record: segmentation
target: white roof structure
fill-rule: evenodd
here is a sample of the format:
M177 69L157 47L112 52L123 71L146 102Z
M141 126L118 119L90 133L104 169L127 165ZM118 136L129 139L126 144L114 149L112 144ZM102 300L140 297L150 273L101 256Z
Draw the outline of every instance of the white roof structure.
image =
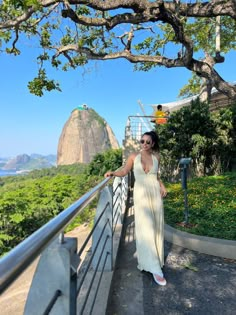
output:
M199 94L192 96L184 99L168 103L161 103L149 105L150 106L153 108L153 111L156 111L157 105L160 104L162 105L163 111L167 111L167 110L171 112L175 111L185 106L188 106L191 102L199 97ZM217 93L220 94L220 92L214 88L213 88L211 92L212 95L217 94ZM230 84L235 85L236 85L236 81L235 81Z
M165 111L169 110L171 112L175 111L181 108L190 104L191 102L192 101L198 97L200 95L197 95L193 96L186 98L182 100L180 100L168 103L158 103L162 105L163 111ZM155 112L158 104L154 104L150 106L152 106Z

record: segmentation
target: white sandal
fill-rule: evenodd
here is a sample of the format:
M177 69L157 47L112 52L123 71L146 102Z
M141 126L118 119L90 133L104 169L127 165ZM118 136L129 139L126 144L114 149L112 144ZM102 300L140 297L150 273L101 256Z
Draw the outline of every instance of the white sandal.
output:
M158 274L153 274L154 281L158 284L162 286L165 286L167 283L165 278L164 277L160 277Z

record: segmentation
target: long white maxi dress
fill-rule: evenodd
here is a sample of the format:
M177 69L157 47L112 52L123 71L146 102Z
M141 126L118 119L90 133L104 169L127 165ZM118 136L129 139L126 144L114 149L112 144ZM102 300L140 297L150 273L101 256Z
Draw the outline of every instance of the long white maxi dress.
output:
M138 264L138 269L163 276L161 268L164 266L164 246L163 242L164 226L163 204L160 192L160 185L157 179L158 167L159 167L157 158L152 153L152 166L149 172L145 174L141 161L141 154L138 154L134 160L134 166L133 168L135 180L134 187L134 203L135 223L136 245Z

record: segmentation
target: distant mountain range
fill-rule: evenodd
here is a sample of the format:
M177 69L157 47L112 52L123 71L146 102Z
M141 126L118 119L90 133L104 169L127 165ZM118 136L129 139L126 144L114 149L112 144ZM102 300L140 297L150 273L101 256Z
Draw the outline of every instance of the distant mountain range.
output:
M44 156L45 155L36 154L26 155L28 154L23 154L21 155L17 155L16 157L12 158L0 157L0 170L9 171L30 171L36 169L51 168L49 167L56 166L56 162L57 156L52 154Z

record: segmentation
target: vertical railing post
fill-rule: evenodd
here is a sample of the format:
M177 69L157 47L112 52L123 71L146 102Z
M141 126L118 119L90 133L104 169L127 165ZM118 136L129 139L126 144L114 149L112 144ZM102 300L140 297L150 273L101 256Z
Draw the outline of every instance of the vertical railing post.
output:
M113 268L112 249L113 251L112 226L112 188L106 186L101 192L100 194L95 216L95 223L102 214L102 216L93 234L92 245L92 251L94 252L97 245L98 244L95 254L93 258L93 268L95 269L99 261L99 258L103 245L108 237L104 250L104 254L100 261L99 266L97 270L100 272L106 257L106 253L109 253L109 259L107 259L104 269L105 270L110 272ZM102 232L104 228L105 225L105 229L102 235L101 240L100 237ZM105 213L104 211L105 208ZM99 240L99 245L98 243Z
M123 178L122 183L122 193L123 207L122 211L124 214L124 212L126 208L126 204L128 196L128 188L129 174Z
M121 219L122 207L122 197L121 199L122 193L122 178L116 176L113 182L113 201L114 199L113 206L113 218L114 222L113 231L117 224L121 224L122 218Z
M38 263L31 285L24 311L24 315L40 315L44 314L57 315L76 315L76 297L77 275L76 271L79 263L77 253L77 238L63 238L63 242L56 240L53 241L51 245L46 248L42 254Z

